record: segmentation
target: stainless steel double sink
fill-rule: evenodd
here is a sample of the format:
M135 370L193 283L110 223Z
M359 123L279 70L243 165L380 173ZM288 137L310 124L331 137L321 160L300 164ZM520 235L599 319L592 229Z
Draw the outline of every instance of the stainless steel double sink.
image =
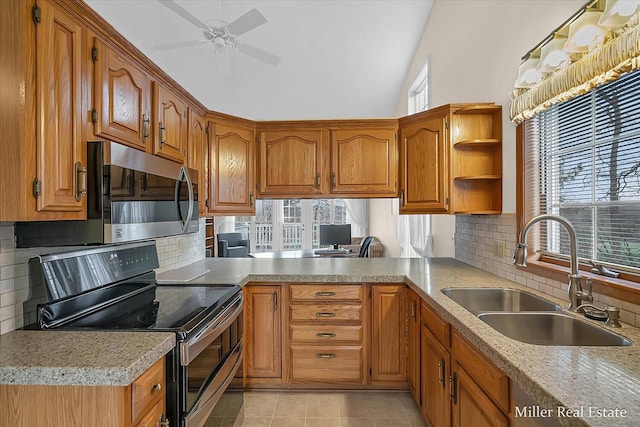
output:
M442 290L444 294L505 336L525 343L550 346L626 346L631 345L631 341L626 338L584 320L562 313L559 305L527 292L515 289L489 288L447 288Z

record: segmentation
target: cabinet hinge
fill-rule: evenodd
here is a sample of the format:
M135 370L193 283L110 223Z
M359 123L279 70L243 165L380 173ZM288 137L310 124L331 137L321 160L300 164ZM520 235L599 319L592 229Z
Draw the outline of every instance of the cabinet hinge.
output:
M369 375L372 376L372 369L370 366L369 371Z
M208 137L209 135L209 125L207 125L205 129L205 133Z
M41 183L39 179L37 178L35 178L33 184L33 191L34 197L39 197L41 194Z
M92 61L95 63L98 59L98 49L95 47L93 47L91 53Z
M35 25L37 25L40 23L41 19L41 8L40 10L39 6L35 5L32 9L32 19Z
M205 201L205 207L209 208L209 201L207 198Z
M449 127L448 118L445 118L445 129L447 129L448 131Z
M92 109L91 114L91 120L93 124L97 123L98 119L97 109Z
M449 200L448 196L445 200L445 204L448 205L449 205Z

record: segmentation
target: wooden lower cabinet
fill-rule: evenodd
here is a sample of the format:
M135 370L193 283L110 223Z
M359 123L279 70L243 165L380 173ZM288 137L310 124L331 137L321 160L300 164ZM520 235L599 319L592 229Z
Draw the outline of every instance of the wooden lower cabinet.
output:
M419 406L421 403L420 376L421 348L421 343L420 339L421 333L420 298L413 290L409 289L407 293L407 381L409 389Z
M244 362L245 381L249 384L277 384L282 383L282 312L281 308L282 296L282 286L278 284L253 284L245 287L244 324L245 357Z
M406 295L406 286L402 284L376 284L371 286L372 290L371 312L372 316L371 329L372 333L371 346L371 384L380 385L386 384L390 386L406 387Z
M421 331L421 410L429 427L467 426L506 427L510 425L511 399L509 378L487 358L438 315L427 303L422 302L421 313L422 322Z
M55 386L33 385L0 385L0 425L16 427L79 427L84 426L123 427L157 426L165 419L165 359L162 358L128 386Z

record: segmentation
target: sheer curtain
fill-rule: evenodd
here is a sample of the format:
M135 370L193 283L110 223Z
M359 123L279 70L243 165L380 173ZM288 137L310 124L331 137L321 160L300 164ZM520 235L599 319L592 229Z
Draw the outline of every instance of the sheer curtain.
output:
M433 236L431 232L431 215L399 215L397 226L397 237L402 249L401 254L402 258L420 257L424 258L433 256Z
M352 232L352 237L364 237L368 235L369 231L368 199L344 199L345 206L347 210L348 220L351 224Z

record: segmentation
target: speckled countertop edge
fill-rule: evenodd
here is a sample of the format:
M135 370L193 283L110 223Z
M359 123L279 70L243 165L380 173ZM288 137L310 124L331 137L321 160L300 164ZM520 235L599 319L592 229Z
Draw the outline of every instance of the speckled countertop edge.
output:
M640 329L625 324L623 329L614 331L632 340L634 345L627 347L577 347L532 345L510 339L502 335L440 292L445 287L492 287L522 289L566 307L566 302L452 259L311 259L247 260L211 258L200 262L200 268L211 269L209 273L194 281L202 283L233 283L244 285L250 282L403 282L413 289L446 320L490 359L544 408L556 410L560 407L584 411L582 415L560 418L561 424L568 426L640 426ZM623 418L592 417L587 413L590 406L606 409L622 408L628 410L628 415Z
M90 331L49 331L17 330L0 336L0 384L21 385L73 385L96 386L127 386L168 352L175 347L175 334L158 332Z

